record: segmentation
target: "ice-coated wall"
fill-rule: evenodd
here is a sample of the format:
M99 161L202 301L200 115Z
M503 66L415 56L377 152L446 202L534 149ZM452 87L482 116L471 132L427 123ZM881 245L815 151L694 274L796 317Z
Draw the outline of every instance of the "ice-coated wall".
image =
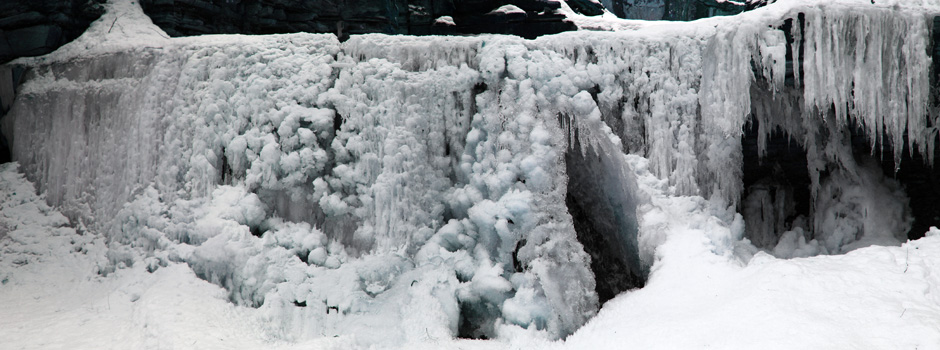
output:
M639 244L635 232L622 226L635 224L634 206L643 204L622 154L631 152L648 158L650 172L668 181L672 195L698 195L733 206L743 197L741 140L747 117L760 108L751 94L754 80L764 83L772 101L791 93L797 102L782 104L794 113L759 113L761 146L773 128L783 128L806 148L814 195L825 194L836 203L846 187L885 182L854 164L832 140L849 120L857 121L900 149L931 150L936 137L927 114L927 29L922 12L885 9L810 8L783 12L759 12L745 21L716 21L676 28L656 27L618 33L575 32L530 41L508 36L446 37L355 36L341 44L333 35L217 36L162 41L101 53L27 61L31 68L4 123L12 123L12 154L26 174L81 229L108 237L111 265L100 267L103 274L134 263L156 269L173 262L185 262L201 277L225 287L235 303L263 308L270 318L271 331L288 338L355 332L363 342L458 336L491 337L515 326L538 329L555 338L569 335L598 311L597 277L565 201L572 195L588 201L579 208L611 210L613 219L595 224L633 274L646 276L656 247ZM853 243L849 233L820 239L839 247ZM843 218L858 214L857 206L832 206ZM817 226L852 229L819 216ZM802 21L787 32L780 29L786 19ZM788 76L802 89L784 91ZM613 186L606 199L594 186ZM574 164L589 167L580 173L567 170ZM880 230L892 223L863 219L878 226Z
M898 244L906 239L913 220L907 194L894 177L903 155L914 155L930 167L937 142L936 126L939 120L930 100L931 60L928 50L929 15L915 12L856 9L850 14L813 8L789 19L792 25L785 48L790 67L774 68L752 88L753 117L758 129L758 153L765 154L770 133L775 132L795 141L805 154L811 200L809 212L797 216L792 211L793 200L783 200L783 196L792 196L795 192L773 176L760 180L754 189L749 187L745 207L749 236L755 244L775 251L796 252L796 256L823 253L840 253L871 244ZM770 189L776 199L767 198L762 188ZM855 138L867 139L867 145L858 143ZM938 224L935 218L929 218L932 225Z
M499 322L536 327L556 336L568 335L598 309L593 277L564 205L565 186L564 165L568 133L558 123L559 113L572 120L584 112L599 116L592 98L566 81L559 81L569 95L554 93L551 99L536 95L523 65L540 66L521 58L512 67L515 79L507 76L506 52L528 52L524 41L510 37L436 38L432 46L422 39L360 36L341 46L333 36L289 35L258 38L229 38L129 51L34 66L13 109L13 154L51 202L65 209L74 224L109 237L113 266L102 267L103 272L125 265L144 263L153 268L172 261L186 262L202 277L229 289L234 302L268 308L278 323L298 321L290 328L309 335L334 327L360 327L416 317L414 337L427 334L494 336ZM595 128L596 142L613 144L596 117L583 128ZM542 60L563 60L560 54L548 52ZM384 310L393 305L413 305L407 310Z

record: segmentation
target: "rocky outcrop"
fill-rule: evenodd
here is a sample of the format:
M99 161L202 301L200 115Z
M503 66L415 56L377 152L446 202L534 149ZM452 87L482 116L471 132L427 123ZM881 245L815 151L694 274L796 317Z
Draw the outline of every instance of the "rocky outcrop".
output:
M513 34L528 38L575 29L574 25L566 21L564 16L556 13L562 4L549 0L517 0L510 3L504 0L354 0L142 0L141 5L154 22L171 36L182 36L219 33L265 34L297 32L335 33L343 39L351 34L376 33L422 35L435 34L444 35L490 33ZM576 2L576 10L597 15L603 11L598 3L584 0Z
M91 22L98 18L104 11L103 5L106 0L69 0L47 1L25 0L2 0L0 4L0 64L18 57L42 55L50 52L81 35Z
M714 0L603 0L603 5L618 17L629 19L686 21L715 16L736 14L772 3L776 0L746 0L736 1Z

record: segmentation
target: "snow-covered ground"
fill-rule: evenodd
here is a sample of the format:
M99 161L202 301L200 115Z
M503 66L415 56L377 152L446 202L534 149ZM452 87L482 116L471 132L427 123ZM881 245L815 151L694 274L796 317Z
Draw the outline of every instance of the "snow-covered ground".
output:
M79 39L45 57L19 60L40 72L19 91L14 152L23 162L0 165L0 348L295 349L320 348L497 349L534 348L747 349L940 349L940 230L932 229L925 238L901 244L897 238L906 223L904 197L880 196L896 186L865 171L836 146L811 151L819 171L839 163L846 180L813 182L821 193L856 193L849 199L834 198L832 218L865 218L864 222L819 224L814 241L789 231L777 246L758 249L745 238L745 218L729 209L740 196L740 131L748 112L752 57L773 89L783 85L785 33L767 26L806 11L811 24L804 39L818 74L802 77L806 87L804 110L834 103L855 108L819 118L844 122L848 115L893 133L888 141L923 148L935 142L921 121L926 79L926 13L938 13L936 2L786 1L740 16L681 24L575 17L582 29L617 29L620 33L568 33L531 41L495 36L467 38L359 36L342 45L329 35L222 36L170 39L129 0L112 0L108 12ZM564 204L566 178L563 153L594 149L636 210L638 259L650 275L644 288L622 293L598 311L593 279ZM459 306L469 308L490 340L456 340ZM846 52L843 44L868 34L888 38L862 53ZM824 145L825 136L770 118L811 146ZM878 201L901 212L888 224L866 214ZM612 109L624 97L648 102L623 111ZM645 157L620 154L621 142L644 152ZM860 85L894 77L882 91ZM862 226L859 237L830 234ZM782 259L771 256L803 256L849 251L845 254ZM838 94L848 86L868 98ZM891 70L863 63L881 59ZM614 123L627 123L626 130L612 130ZM864 246L876 241L894 246Z
M262 318L257 309L236 306L229 301L227 291L196 276L186 264L174 263L151 272L143 265L120 269L106 276L98 274L99 268L107 263L103 238L90 233L78 233L63 215L48 206L18 170L16 163L0 164L0 315L0 349L348 349L356 345L354 334L330 334L300 342L284 342L265 332ZM469 340L437 339L429 337L426 344L413 344L415 348L465 348L482 349L505 348L505 344Z
M675 349L715 348L720 349L940 349L940 229L899 247L867 247L839 256L822 256L786 260L759 253L747 263L714 252L708 231L724 229L707 211L708 203L693 197L666 197L654 193L653 205L645 208L644 224L660 227L668 237L657 253L660 258L645 288L623 294L605 304L598 315L565 341L548 341L539 334L513 329L497 340L463 340L427 335L423 340L387 347L407 349ZM96 272L106 261L102 238L76 232L59 213L47 206L13 163L0 167L0 311L0 349L346 349L358 347L355 334L327 334L297 342L286 342L266 332L260 310L231 304L224 289L198 278L188 266L176 262L149 273L144 265L121 269L105 277ZM648 174L643 179L654 189L658 180Z

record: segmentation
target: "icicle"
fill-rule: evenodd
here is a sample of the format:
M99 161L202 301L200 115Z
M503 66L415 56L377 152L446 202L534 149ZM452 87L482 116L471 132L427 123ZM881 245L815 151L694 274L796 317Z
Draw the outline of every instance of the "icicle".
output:
M792 24L791 27L791 34L793 37L793 42L790 47L792 58L792 69L794 77L794 87L798 89L802 87L801 74L801 62L803 62L803 57L801 54L801 50L803 43L803 22L799 16L795 16L790 18Z
M762 75L769 83L774 96L783 90L786 70L786 38L783 31L774 29L768 29L760 34L758 41L758 51L760 55L760 65L762 69Z
M751 64L754 36L748 31L743 30L726 33L719 33L710 40L704 55L705 66L702 77L702 86L699 96L704 134L704 149L699 150L705 157L706 174L702 174L704 182L713 186L706 195L717 195L733 204L739 200L742 189L741 172L742 153L740 140L743 133L743 127L750 110L749 88L754 76Z
M866 130L874 146L883 143L894 148L894 159L899 163L906 142L910 151L926 152L934 141L928 135L926 116L929 88L928 74L930 59L926 53L927 28L924 16L893 10L835 11L824 11L820 9L807 10L803 40L804 115L813 116L815 110L824 111L834 107L833 117L842 125L849 125L849 117L858 121Z

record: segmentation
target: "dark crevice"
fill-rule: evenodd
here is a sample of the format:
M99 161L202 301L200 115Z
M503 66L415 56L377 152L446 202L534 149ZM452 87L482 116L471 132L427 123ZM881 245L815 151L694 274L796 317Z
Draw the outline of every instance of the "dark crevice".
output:
M0 164L6 163L12 161L11 150L8 145L6 138L0 132Z
M751 227L747 228L747 236L753 244L761 248L772 249L776 244L780 234L792 228L805 226L806 220L810 218L811 202L811 183L805 149L792 137L778 128L768 135L765 154L762 158L758 151L759 122L753 117L745 128L745 133L742 139L743 165L743 176L742 213L749 224L755 222L751 216L756 215L761 216L760 221L768 220L777 222L775 230L778 237L763 237ZM770 215L781 216L770 218L762 216L766 211L759 207L761 203L774 205L776 210Z
M795 20L791 18L785 20L779 29L783 31L786 39L785 51L785 86L789 88L797 87L796 73L799 73L799 76L802 77L802 60L797 58L805 57L803 44L796 47L799 49L795 56L792 49L796 41L794 34L795 31L804 32L805 22L805 13L799 13Z
M333 131L337 131L341 130L341 127L343 123L343 119L342 115L337 112L335 114L334 112L333 123Z
M493 334L495 321L500 314L499 309L494 305L486 303L477 303L473 304L467 303L460 303L460 319L458 325L458 337L468 339L477 339L484 340L489 339L488 334Z
M791 60L793 56L787 44L787 79L784 91L772 94L768 83L758 76L751 90L752 113L762 116L759 120L769 120L780 125L790 125L792 136L780 128L767 132L766 156L761 157L758 153L759 122L753 116L745 128L742 140L744 190L741 200L741 211L748 223L746 235L758 248L773 249L783 231L798 227L804 227L807 240L816 237L811 223L815 220L811 192L810 174L807 165L806 149L801 145L803 129L800 119L805 118L796 106L802 105L800 86L794 80ZM895 160L895 148L889 143L880 141L891 139L882 129L878 142L872 142L873 135L853 117L844 130L850 135L850 147L855 163L860 164L877 163L886 177L896 180L902 187L909 201L908 206L914 223L906 234L907 239L921 239L931 226L940 226L940 203L935 199L940 197L940 173L919 150L910 150L906 135L901 136L901 160ZM780 190L788 191L789 196L784 203L776 203L779 214L784 211L783 224L776 227L776 237L757 238L748 218L748 213L760 213L752 207L748 209L747 198L759 191L765 191L765 198L774 198ZM940 113L936 88L937 62L931 68L931 106L929 110L932 116ZM820 170L819 177L821 183L840 167L837 162L827 160L831 164ZM789 19L784 25L788 32L796 23ZM827 144L827 133L821 133L820 144ZM934 160L939 158L940 150L932 150ZM803 25L803 14L796 19ZM809 223L798 221L801 217L807 219ZM940 56L940 52L932 51L935 57ZM788 43L792 43L793 38L788 36ZM935 30L934 41L939 37Z
M224 148L220 151L221 157L221 171L219 184L229 185L233 183L233 170L230 165Z
M12 135L12 130L13 124L11 120L6 120L5 117L11 108L16 97L17 88L22 81L27 69L21 65L6 65L0 67L0 164L13 161L12 156L12 146L7 136Z
M885 176L895 179L902 185L909 200L909 206L914 220L910 229L905 237L912 240L923 238L931 226L940 226L940 195L940 171L934 166L929 165L923 154L918 151L909 152L908 143L904 143L899 167L895 169L894 147L880 141L873 146L870 138L865 130L856 125L852 130L852 145L853 153L856 159L862 159L868 157L878 158ZM934 161L940 159L940 148L934 151ZM887 133L881 139L888 139Z
M250 225L249 228L251 234L256 237L260 237L262 236L264 232L258 226Z
M636 238L638 228L636 218L636 204L632 194L624 185L623 174L618 173L617 164L607 157L600 156L592 147L588 147L586 152L582 153L580 142L576 136L575 146L570 147L565 157L569 179L567 187L566 204L573 221L578 240L591 258L591 268L595 275L597 295L602 303L613 298L621 292L644 286L646 279L646 272L639 260Z
M527 241L526 239L522 239L517 243L515 248L512 254L513 267L516 272L523 272L526 267L519 261L518 256L519 250L526 245Z
M305 264L309 265L309 261L308 261L310 252L311 251L306 249L302 249L296 252L296 256Z

